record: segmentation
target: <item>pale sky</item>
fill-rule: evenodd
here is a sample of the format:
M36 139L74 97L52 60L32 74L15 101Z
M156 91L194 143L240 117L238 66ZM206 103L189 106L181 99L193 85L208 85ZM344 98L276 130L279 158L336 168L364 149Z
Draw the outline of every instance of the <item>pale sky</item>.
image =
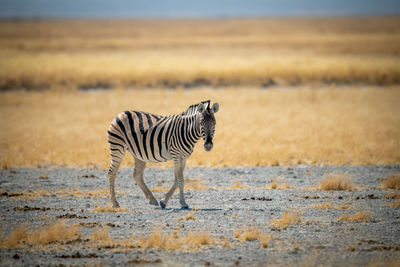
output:
M172 18L233 17L270 16L334 16L357 15L375 15L400 14L400 0L263 0L146 0L0 0L0 18L21 18L25 17L34 18L150 18Z

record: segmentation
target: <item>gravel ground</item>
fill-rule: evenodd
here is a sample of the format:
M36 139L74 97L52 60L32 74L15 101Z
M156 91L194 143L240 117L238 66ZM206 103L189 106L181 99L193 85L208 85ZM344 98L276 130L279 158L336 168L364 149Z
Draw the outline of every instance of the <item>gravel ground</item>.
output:
M196 266L211 265L227 266L240 265L248 266L273 265L354 265L359 266L369 264L377 265L398 264L400 260L400 209L392 206L398 200L390 198L392 191L379 188L383 178L395 173L400 173L400 165L380 166L305 166L273 167L194 168L185 170L185 177L210 187L206 190L185 190L186 201L193 210L181 210L177 192L173 196L165 210L150 205L132 178L133 168L120 170L116 181L117 199L122 207L127 208L129 212L111 212L95 213L92 208L109 205L108 196L91 196L85 195L63 196L57 194L43 195L33 199L26 199L19 193L44 189L50 192L56 192L62 189L88 191L108 188L108 181L105 177L105 171L94 169L46 168L0 170L0 207L1 225L3 236L7 236L15 225L25 222L32 228L46 225L51 221L65 220L69 224L82 223L82 234L89 236L93 230L108 225L111 237L115 239L126 238L134 232L136 236L149 234L156 227L162 227L164 232L169 233L176 229L183 235L190 231L207 231L219 241L226 237L233 248L226 248L221 245L207 245L196 251L168 250L136 247L125 249L90 246L83 240L67 243L52 247L0 248L0 266L14 265L39 266L118 265L135 264ZM329 192L315 189L320 182L324 174L333 172L347 173L352 176L356 189L352 191L337 191ZM261 231L274 237L267 248L261 248L258 241L242 242L233 236L234 229L254 225ZM145 172L145 180L149 187L171 187L173 180L172 169L147 168ZM301 212L301 222L285 227L274 227L269 221L282 217L283 212L288 210ZM372 218L366 222L349 222L337 219L346 214L354 214L359 210L370 212ZM349 204L350 208L342 210L336 209L312 209L312 205L328 202L335 205ZM291 189L268 189L264 187L277 178L280 184L286 183ZM242 189L227 189L236 181L246 187ZM178 220L193 212L195 220ZM153 192L159 201L164 192Z

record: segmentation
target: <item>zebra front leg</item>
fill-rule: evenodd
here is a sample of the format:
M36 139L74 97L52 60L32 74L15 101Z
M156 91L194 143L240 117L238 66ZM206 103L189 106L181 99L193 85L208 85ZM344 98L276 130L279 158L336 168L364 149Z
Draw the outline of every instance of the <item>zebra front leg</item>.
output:
M187 159L177 159L179 160L174 160L174 166L175 180L173 185L166 195L164 201L160 201L160 207L165 208L170 198L173 194L175 191L177 187L179 187L180 195L180 203L182 208L184 209L188 209L189 207L186 203L184 199L183 189L184 185L183 170L185 166L186 160Z
M146 164L146 162L140 160L135 158L135 166L133 174L133 176L136 182L143 192L151 205L155 205L158 206L158 203L151 191L148 188L144 182L143 177L144 171Z
M182 208L183 209L188 209L189 207L184 198L184 180L183 171L185 167L186 159L180 159L175 161L174 160L175 176L178 184L179 190L180 203Z

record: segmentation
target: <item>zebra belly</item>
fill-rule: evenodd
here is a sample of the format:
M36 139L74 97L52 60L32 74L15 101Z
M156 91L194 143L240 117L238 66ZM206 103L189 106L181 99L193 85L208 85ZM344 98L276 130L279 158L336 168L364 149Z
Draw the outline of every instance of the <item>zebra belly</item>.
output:
M127 150L131 153L131 154L133 157L145 162L149 162L156 163L165 162L171 160L172 160L172 158L169 152L167 151L161 155L163 157L158 156L157 158L150 157L148 154L147 158L145 154L140 155L137 153L136 153L130 149Z

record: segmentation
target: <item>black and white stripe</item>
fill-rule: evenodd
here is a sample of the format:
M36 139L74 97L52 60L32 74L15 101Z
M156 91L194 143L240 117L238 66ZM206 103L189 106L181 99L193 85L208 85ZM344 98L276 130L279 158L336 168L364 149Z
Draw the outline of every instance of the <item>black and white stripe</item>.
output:
M143 181L143 173L146 162L164 162L170 160L174 160L175 176L176 181L173 186L166 196L165 201L159 202L163 208L178 185L180 190L180 201L183 207L187 207L183 195L183 171L186 159L192 154L194 147L198 140L202 137L205 142L204 146L206 151L210 151L213 145L212 140L215 128L215 120L214 113L218 111L218 104L215 102L211 110L209 100L190 106L187 110L179 115L162 116L140 111L126 111L119 114L111 123L108 129L108 141L110 145L111 163L108 173L110 181L110 187L111 199L113 206L117 207L118 203L115 198L114 183L118 169L127 149L132 154L135 159L135 163L134 178L152 204L159 205L154 197Z
M163 117L144 112L132 111L125 111L117 116L112 122L108 130L108 139L112 157L120 158L127 150L136 158L146 162L162 162L171 160L177 157L189 157L193 151L194 146L201 136L200 128L196 128L196 115L175 115Z

